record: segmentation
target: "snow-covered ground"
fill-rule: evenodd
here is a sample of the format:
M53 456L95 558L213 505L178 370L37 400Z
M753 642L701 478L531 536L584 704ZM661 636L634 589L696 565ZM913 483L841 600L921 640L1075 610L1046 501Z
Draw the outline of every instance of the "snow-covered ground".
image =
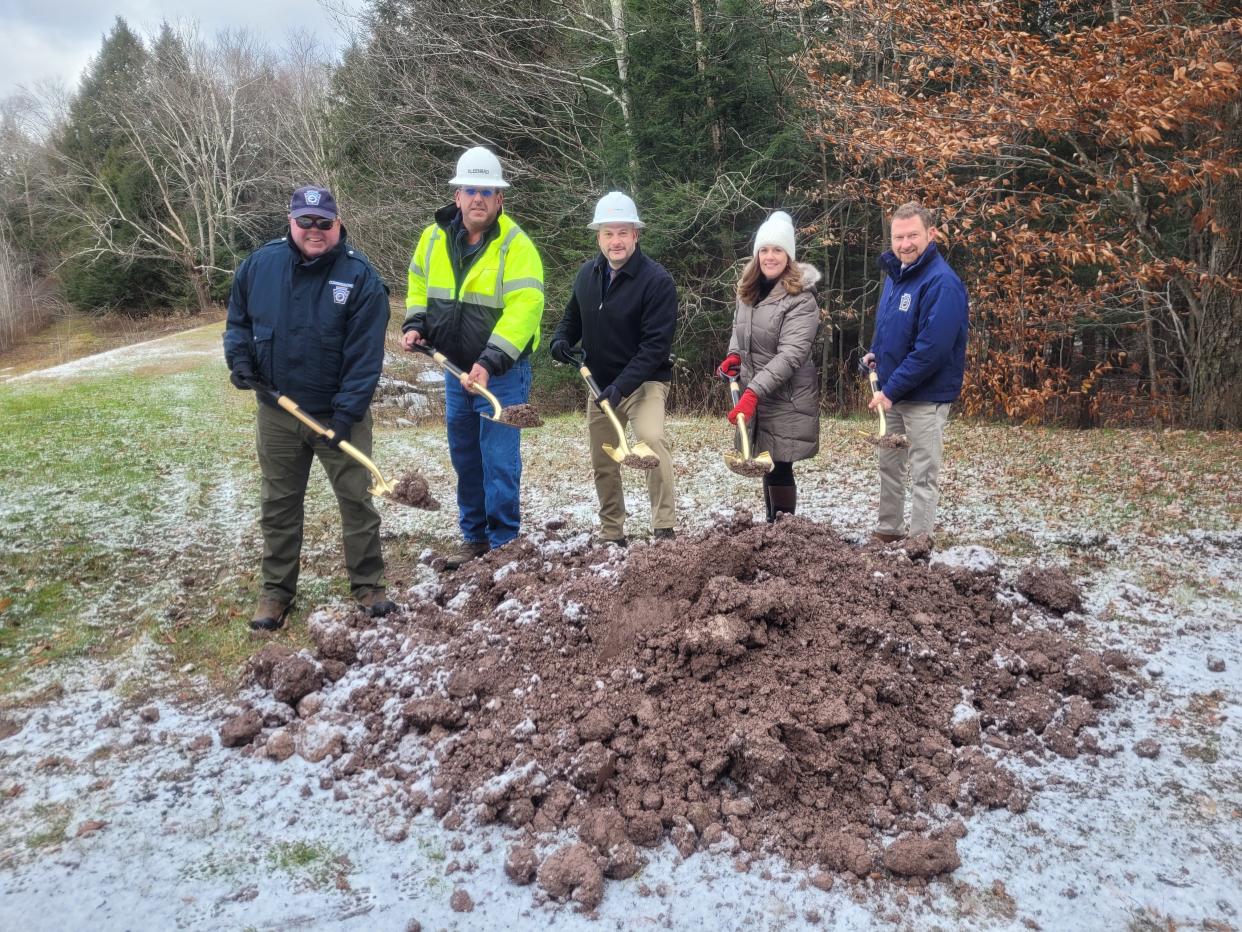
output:
M730 857L699 853L684 861L666 844L632 880L609 883L596 919L538 899L535 887L515 887L502 868L512 832L497 827L448 831L428 812L408 821L391 801L391 787L380 777L331 785L329 764L255 759L220 746L217 730L232 696L216 694L194 671L171 668L162 646L146 639L120 659L46 666L21 693L0 701L0 929L408 929L678 929L1242 929L1242 539L1235 500L1170 496L1169 531L1153 533L1145 510L1127 511L1125 489L1109 474L1070 508L1047 468L1075 476L1091 471L1092 452L1043 432L1018 445L1004 469L985 458L1006 430L962 428L947 447L941 559L975 566L995 561L1008 581L1032 561L1066 564L1085 589L1085 611L1054 623L1101 647L1119 647L1139 657L1140 696L1119 698L1097 729L1106 755L1032 762L1022 775L1038 788L1026 813L977 813L959 847L963 867L922 894L873 882L816 888L803 873L769 861L739 872ZM581 425L567 418L528 436L523 507L530 528L556 518L590 531L595 509ZM860 425L825 421L824 453L798 468L803 512L857 539L868 531L875 480L864 453L853 450ZM706 525L715 509L757 499L753 483L728 473L720 458L726 443L716 422L677 418L669 426L677 446L678 502L685 529ZM394 473L417 464L442 498L452 479L440 429L382 431L375 459ZM408 541L453 540L450 514L384 508L386 541L395 550ZM75 364L70 378L148 363L151 343ZM183 519L234 525L247 505L215 495ZM632 494L632 534L646 523L645 495ZM449 903L458 889L468 892L474 911L457 913ZM1133 751L1146 738L1161 746L1153 759ZM163 339L157 357L179 353L177 340ZM431 571L420 567L406 585L427 581ZM1137 441L1118 433L1118 448ZM1173 470L1172 457L1151 459Z

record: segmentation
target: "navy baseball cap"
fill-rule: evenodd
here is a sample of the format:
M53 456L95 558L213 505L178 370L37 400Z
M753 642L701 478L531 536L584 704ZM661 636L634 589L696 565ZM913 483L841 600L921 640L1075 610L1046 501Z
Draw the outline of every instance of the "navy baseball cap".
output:
M334 197L328 189L311 185L298 187L293 193L290 204L290 217L295 218L310 215L328 218L336 218L338 214Z

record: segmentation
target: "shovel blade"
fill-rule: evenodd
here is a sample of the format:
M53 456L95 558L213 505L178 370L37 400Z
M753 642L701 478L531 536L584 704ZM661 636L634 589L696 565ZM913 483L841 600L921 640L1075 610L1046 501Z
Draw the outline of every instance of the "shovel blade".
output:
M655 457L654 451L644 441L640 441L630 446L631 453L640 457Z
M770 471L775 467L770 453L765 452L749 459L744 458L739 451L722 454L726 467L735 473L751 479Z
M602 448L606 455L619 464L623 462L625 458L625 454L608 444L602 444Z

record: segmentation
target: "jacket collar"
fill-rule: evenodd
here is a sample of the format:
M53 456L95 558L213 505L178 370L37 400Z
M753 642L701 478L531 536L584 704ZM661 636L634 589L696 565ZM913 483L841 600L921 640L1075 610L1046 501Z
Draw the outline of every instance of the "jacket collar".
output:
M637 277L642 266L646 260L639 246L636 246L634 253L620 269L612 270L612 276L625 275L632 278ZM594 270L601 275L604 267L608 265L606 257L601 253L597 253L594 260Z
M895 280L900 280L914 276L933 262L938 255L938 250L936 242L931 242L915 263L902 271L900 262L891 250L887 251L880 256L878 261L886 273Z

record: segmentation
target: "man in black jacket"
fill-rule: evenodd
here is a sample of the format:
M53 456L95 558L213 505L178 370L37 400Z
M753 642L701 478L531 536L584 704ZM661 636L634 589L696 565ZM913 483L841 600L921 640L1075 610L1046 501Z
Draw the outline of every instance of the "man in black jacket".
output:
M371 501L369 472L339 448L342 440L370 455L373 424L368 410L382 369L385 331L389 317L388 289L365 256L348 242L330 190L306 185L292 193L288 236L263 245L242 262L234 276L224 340L225 355L233 384L241 390L262 382L290 396L300 407L333 430L333 437L324 441L260 392L257 413L257 451L262 475L260 520L264 541L261 596L250 627L273 631L284 625L296 595L303 530L303 504L312 461L318 457L335 491L342 518L345 556L353 597L374 616L385 615L396 607L386 596L378 514Z
M637 245L643 226L632 199L620 192L611 192L599 200L590 229L597 231L600 254L584 264L578 272L571 297L549 348L554 359L576 366L570 352L580 341L589 367L601 387L601 400L607 400L623 426L632 421L636 438L646 443L660 460L659 468L647 472L654 537L673 538L675 522L675 492L671 457L664 435L665 408L671 374L670 351L677 320L677 293L671 277L663 267L645 256ZM601 537L607 542L625 546L625 512L620 466L602 451L603 443L615 444L615 433L605 414L588 399L588 426L595 483L600 504Z

